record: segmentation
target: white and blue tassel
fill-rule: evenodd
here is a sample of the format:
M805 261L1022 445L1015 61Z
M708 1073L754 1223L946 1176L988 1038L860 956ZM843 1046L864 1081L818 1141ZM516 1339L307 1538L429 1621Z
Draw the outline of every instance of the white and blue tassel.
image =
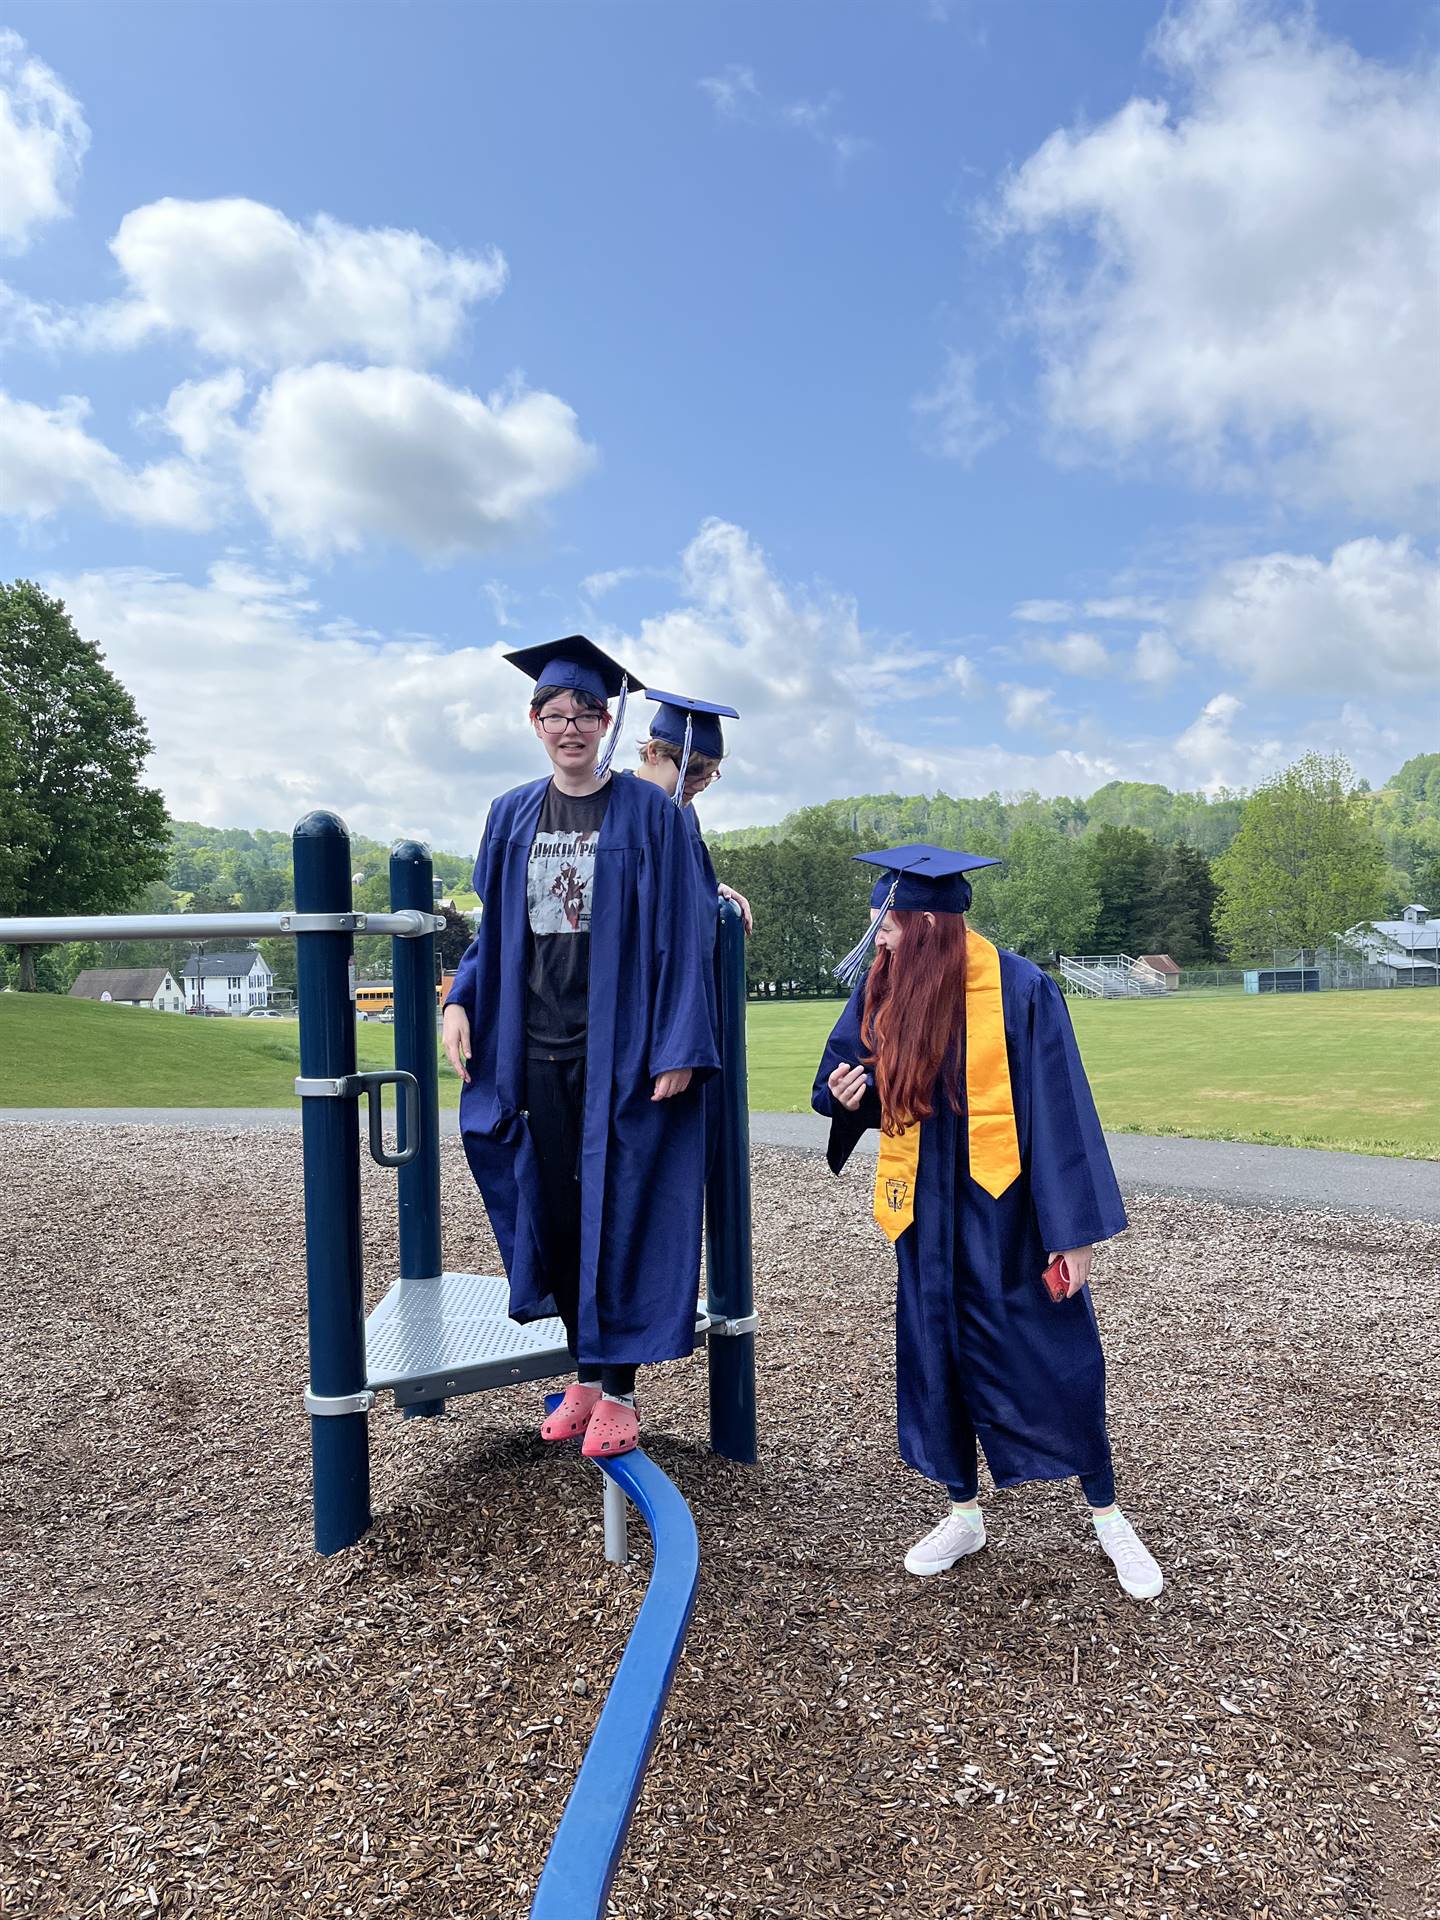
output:
M683 807L685 803L684 790L693 737L693 720L687 713L683 743L679 765L679 773L674 798L677 807Z
M608 771L622 734L628 691L628 678L623 678L616 715L605 746L597 760L596 769L596 779L602 778Z
M848 988L853 988L864 971L873 949L879 930L897 895L901 877L897 872L881 908L873 916L868 927L860 940L833 970L834 977Z

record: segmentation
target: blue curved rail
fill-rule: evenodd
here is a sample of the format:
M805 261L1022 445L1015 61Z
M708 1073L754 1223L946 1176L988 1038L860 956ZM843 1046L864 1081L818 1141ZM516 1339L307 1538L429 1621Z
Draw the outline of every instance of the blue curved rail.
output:
M641 1511L654 1543L654 1565L646 1593L555 1835L531 1908L531 1920L600 1920L619 1861L694 1606L699 1570L699 1544L693 1517L684 1498L665 1473L640 1450L600 1465Z

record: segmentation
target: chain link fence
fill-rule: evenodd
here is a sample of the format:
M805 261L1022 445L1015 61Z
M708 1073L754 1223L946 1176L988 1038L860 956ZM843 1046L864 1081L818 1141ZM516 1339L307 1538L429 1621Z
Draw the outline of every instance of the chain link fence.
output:
M1412 953L1375 935L1369 948L1345 937L1310 949L1273 948L1268 954L1255 955L1248 967L1230 966L1189 967L1181 970L1178 990L1187 993L1298 993L1341 990L1405 990L1440 987L1440 965L1433 964L1424 953Z

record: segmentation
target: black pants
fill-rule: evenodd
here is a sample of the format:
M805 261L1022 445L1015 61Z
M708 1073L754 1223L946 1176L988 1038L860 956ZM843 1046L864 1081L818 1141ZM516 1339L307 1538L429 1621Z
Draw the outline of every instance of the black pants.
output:
M531 1055L527 1067L527 1102L530 1133L536 1152L543 1207L541 1238L552 1296L565 1327L570 1355L577 1356L581 1220L580 1164L585 1090L585 1058L560 1059ZM619 1394L634 1392L635 1366L578 1365L578 1378L582 1384L600 1384L605 1392Z

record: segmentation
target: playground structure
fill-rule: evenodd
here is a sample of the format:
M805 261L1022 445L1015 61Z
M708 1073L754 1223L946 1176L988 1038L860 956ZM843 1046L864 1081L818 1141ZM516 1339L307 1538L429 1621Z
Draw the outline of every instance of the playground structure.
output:
M450 1397L569 1373L573 1366L558 1319L517 1326L508 1319L508 1286L502 1277L446 1272L441 1249L437 1045L432 860L417 841L399 841L390 853L391 913L353 911L349 832L337 814L317 810L293 830L295 909L277 913L0 919L0 944L50 944L68 941L296 937L307 1273L309 1380L303 1401L311 1423L316 1551L331 1555L356 1543L371 1523L368 1418L379 1393L389 1391L404 1417L441 1417ZM603 1913L692 1610L698 1576L698 1545L690 1509L671 1481L641 1452L602 1464L606 1557L625 1560L627 1499L640 1509L654 1540L654 1566L644 1601L537 1888L534 1920ZM707 1294L695 1331L708 1350L711 1449L741 1463L756 1460L743 936L739 912L728 903L721 908L716 957L722 1073L712 1112L717 1132L706 1205ZM368 1144L373 1160L398 1172L399 1275L366 1322L363 1298L359 1125L360 1097L368 1100ZM395 1070L357 1072L353 941L356 933L392 935ZM382 1100L385 1085L396 1087L398 1146L384 1144Z

